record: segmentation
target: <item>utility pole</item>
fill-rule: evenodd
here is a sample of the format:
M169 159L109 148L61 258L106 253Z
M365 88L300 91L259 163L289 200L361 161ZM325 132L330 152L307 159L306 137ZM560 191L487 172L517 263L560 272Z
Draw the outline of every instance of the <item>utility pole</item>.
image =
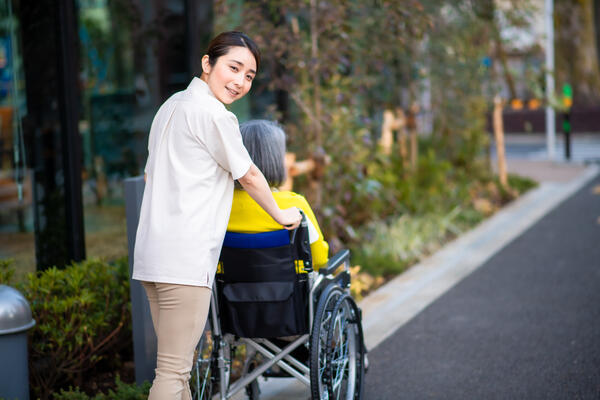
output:
M547 103L546 108L546 138L548 159L554 160L555 156L555 138L556 134L555 127L555 113L551 103L555 91L554 70L554 35L553 12L553 0L545 0L545 16L546 38L546 50L545 54L546 70L546 99Z

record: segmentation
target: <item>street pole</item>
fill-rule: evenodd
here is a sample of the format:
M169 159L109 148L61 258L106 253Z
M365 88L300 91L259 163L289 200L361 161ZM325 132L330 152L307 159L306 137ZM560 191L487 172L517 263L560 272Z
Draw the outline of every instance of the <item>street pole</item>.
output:
M553 0L545 0L545 15L546 37L546 55L545 59L546 65L546 99L547 103L546 108L546 138L548 159L554 160L555 156L555 113L551 104L551 100L555 91L554 70L554 36L553 13Z
M570 138L571 134L570 111L565 111L563 115L563 129L564 137L565 155L565 159L570 162L571 156L571 140Z

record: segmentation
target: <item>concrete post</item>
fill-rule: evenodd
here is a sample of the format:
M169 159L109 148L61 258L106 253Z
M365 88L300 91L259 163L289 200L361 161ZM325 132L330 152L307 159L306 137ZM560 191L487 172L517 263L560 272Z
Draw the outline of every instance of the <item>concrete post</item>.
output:
M134 352L135 372L136 383L140 385L145 381L152 382L155 374L157 341L152 322L149 305L144 290L139 281L131 280L130 285L132 324ZM145 183L142 176L125 179L125 200L127 227L130 277L132 273L135 241Z

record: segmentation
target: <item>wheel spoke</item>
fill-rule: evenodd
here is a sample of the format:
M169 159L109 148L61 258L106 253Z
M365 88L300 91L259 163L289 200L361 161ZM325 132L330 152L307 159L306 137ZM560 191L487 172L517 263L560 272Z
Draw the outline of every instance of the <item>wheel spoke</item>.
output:
M202 399L204 398L204 394L206 389L207 384L206 381L208 373L208 369L207 369L203 380L199 398ZM197 387L200 387L200 385L198 381Z
M332 313L332 320L329 326L327 337L327 349L325 374L328 379L326 383L330 399L341 400L359 400L362 392L362 352L362 331L360 325L360 316L356 305L349 295L344 295L338 299Z
M342 384L345 378L347 378L348 354L348 346L346 329L347 327L344 309L343 307L338 317L336 315L336 327L335 331L337 338L337 343L334 349L334 356L331 361L335 368L334 378L332 382L333 391L336 395L336 399L340 399L342 392Z

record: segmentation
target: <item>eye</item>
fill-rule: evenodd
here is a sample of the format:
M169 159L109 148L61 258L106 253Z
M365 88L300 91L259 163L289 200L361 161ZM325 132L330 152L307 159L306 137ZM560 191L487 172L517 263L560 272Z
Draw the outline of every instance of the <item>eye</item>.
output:
M230 68L233 72L237 72L238 71L238 67L236 66L230 66Z
M251 82L254 78L254 76L252 75L246 75L246 79Z

